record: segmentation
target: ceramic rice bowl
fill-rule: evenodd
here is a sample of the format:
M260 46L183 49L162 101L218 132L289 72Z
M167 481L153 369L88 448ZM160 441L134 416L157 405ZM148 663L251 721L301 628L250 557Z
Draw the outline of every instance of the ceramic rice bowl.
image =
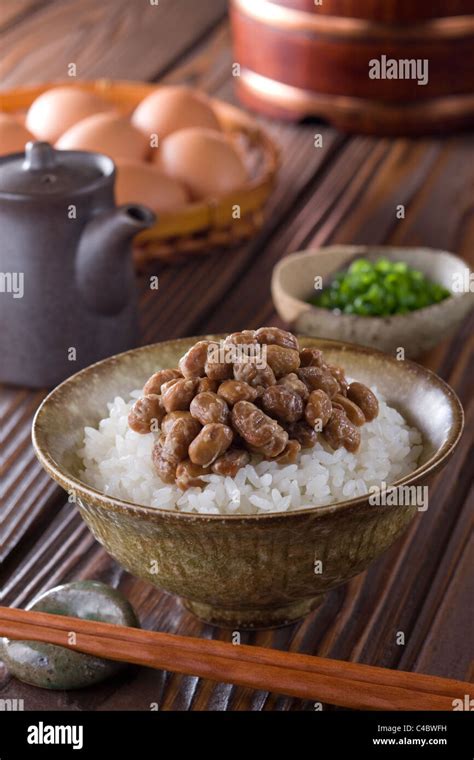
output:
M74 494L81 515L97 540L116 561L132 574L182 598L187 608L207 622L236 628L265 627L291 623L317 607L325 593L363 571L399 537L417 513L417 506L373 506L367 495L322 507L311 507L288 512L251 515L206 515L145 507L103 494L80 480L82 465L78 452L83 447L84 425L95 427L107 413L107 403L117 396L127 396L131 390L142 387L147 378L159 368L172 367L197 338L186 338L143 347L110 358L89 367L66 380L43 401L33 422L33 444L42 467L65 489ZM301 345L322 348L330 362L345 367L347 374L370 386L375 383L389 405L394 406L423 435L423 448L416 470L397 483L425 485L433 473L445 465L460 437L463 426L463 410L454 392L435 374L409 361L399 361L372 349L328 340L301 338ZM315 559L322 561L322 573L315 573Z

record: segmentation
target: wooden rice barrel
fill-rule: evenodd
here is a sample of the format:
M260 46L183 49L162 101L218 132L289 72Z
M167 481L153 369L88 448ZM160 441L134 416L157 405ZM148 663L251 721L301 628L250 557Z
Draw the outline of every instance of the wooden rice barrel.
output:
M468 15L473 12L473 5L472 0L322 0L318 2L314 0L279 0L279 5L299 10L325 15L361 18L395 24L405 24L424 19L451 16Z
M421 134L462 128L474 125L474 0L433 0L421 3L408 0L323 0L320 6L312 0L230 0L235 59L240 65L240 76L236 78L239 96L247 105L270 115L296 120L309 115L321 117L346 131L379 134Z

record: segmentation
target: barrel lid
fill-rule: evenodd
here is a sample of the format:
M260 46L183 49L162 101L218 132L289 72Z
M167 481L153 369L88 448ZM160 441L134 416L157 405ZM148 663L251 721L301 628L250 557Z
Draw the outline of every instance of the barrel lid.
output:
M114 162L106 156L96 153L81 151L67 151L57 150L46 142L35 141L27 143L24 153L13 154L0 159L0 193L7 193L25 196L55 196L77 192L104 178L113 176Z

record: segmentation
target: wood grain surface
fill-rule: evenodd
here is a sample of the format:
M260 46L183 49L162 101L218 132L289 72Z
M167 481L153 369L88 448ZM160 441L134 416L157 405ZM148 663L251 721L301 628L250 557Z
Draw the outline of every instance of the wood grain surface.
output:
M277 323L269 290L272 267L283 254L303 248L333 243L389 243L432 246L458 252L474 265L474 137L469 133L446 139L393 140L345 136L322 124L290 125L261 119L282 148L283 165L264 228L254 240L237 250L223 251L178 267L157 266L140 276L142 342ZM455 456L430 489L430 509L418 517L400 540L365 573L328 595L322 607L299 624L275 630L242 634L242 642L458 678L469 678L473 619L472 512L474 314L452 338L423 359L423 363L438 372L458 392L466 412L466 431ZM79 78L115 77L190 83L233 103L232 55L224 0L160 0L158 7L144 0L42 0L5 0L0 6L0 88L64 78L67 63L76 62ZM38 592L72 579L95 578L119 587L136 607L144 628L229 640L231 633L200 623L174 598L125 573L94 540L73 507L36 462L30 442L30 421L45 392L5 386L1 391L2 565L0 580L4 605L25 606ZM24 698L26 709L148 710L153 702L166 710L313 710L313 703L195 678L134 668L100 686L75 692L48 692L18 683L0 664L0 697ZM150 274L159 274L159 291L148 288ZM406 205L405 220L396 219L396 205ZM323 135L323 148L314 148L314 133ZM396 645L399 631L405 633L405 646Z

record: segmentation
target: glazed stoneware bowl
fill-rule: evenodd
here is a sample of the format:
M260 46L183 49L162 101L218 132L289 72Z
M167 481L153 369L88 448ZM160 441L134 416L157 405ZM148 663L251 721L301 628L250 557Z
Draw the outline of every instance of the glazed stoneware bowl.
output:
M33 422L33 443L41 465L64 489L74 494L80 513L97 540L128 572L182 598L187 608L206 621L235 628L275 626L290 623L317 607L325 593L361 572L396 540L417 513L417 506L372 506L366 496L323 507L310 507L287 513L247 516L186 513L149 508L104 495L81 480L82 465L78 453L82 446L84 425L95 426L107 413L107 403L117 395L127 397L130 391L141 386L157 369L176 366L179 358L198 338L189 338L156 344L126 352L88 367L62 383L44 400ZM398 361L372 349L331 341L301 338L301 345L321 347L330 362L343 366L349 375L369 385L375 382L390 404L397 408L423 434L423 449L418 468L399 484L426 484L433 473L445 465L460 438L463 426L463 410L455 393L435 374L409 361ZM315 559L321 560L323 573L315 573Z
M405 357L414 358L431 349L455 330L474 306L474 293L464 286L469 280L470 272L466 262L450 253L423 248L398 248L383 246L376 247L335 245L329 247L299 252L284 257L274 268L272 279L272 295L276 310L293 331L307 335L348 341L376 348L389 353L394 353L401 347L405 350ZM324 285L329 283L335 273L348 267L353 259L361 257L374 261L380 257L405 262L411 267L420 270L430 279L445 286L452 295L440 303L405 314L382 317L369 317L345 314L336 314L329 310L313 306L306 301L315 294L314 277L321 276ZM459 279L465 288L464 292L457 292Z

